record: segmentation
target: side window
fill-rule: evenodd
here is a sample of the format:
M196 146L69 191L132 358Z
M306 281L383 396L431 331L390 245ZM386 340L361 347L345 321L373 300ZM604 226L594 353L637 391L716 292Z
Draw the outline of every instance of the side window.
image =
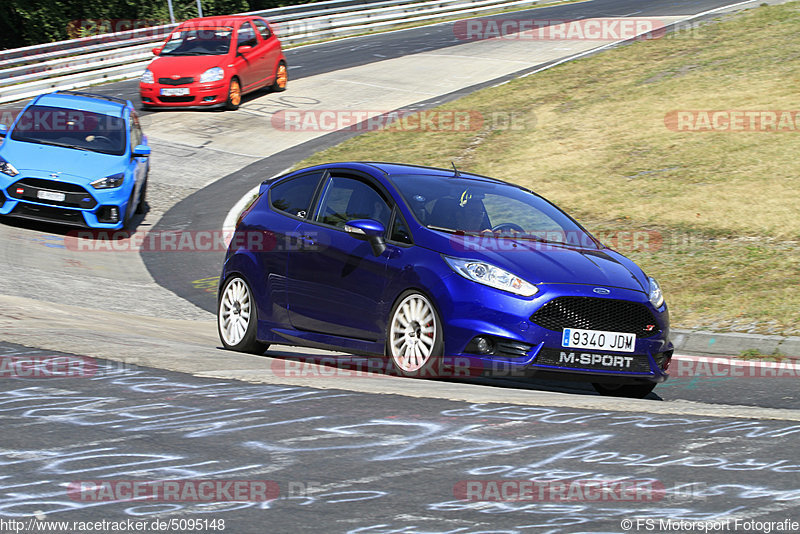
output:
M245 21L239 29L238 33L237 42L237 47L246 45L249 46L256 46L257 44L255 32L251 23Z
M265 42L269 38L270 38L272 34L267 24L263 21L254 18L253 22L257 30Z
M270 188L270 203L273 209L298 217L305 218L310 207L311 202L318 183L322 173L310 173L299 177L290 179L275 185Z
M371 219L381 222L384 226L388 227L390 221L391 209L380 193L370 185L357 179L344 177L332 177L326 185L315 220L321 223L343 228L346 222L356 219Z
M143 135L138 118L137 113L132 113L130 118L131 130L130 134L131 150L142 143Z
M393 218L392 223L391 234L389 240L406 244L412 244L411 234L405 221L399 211L396 211Z

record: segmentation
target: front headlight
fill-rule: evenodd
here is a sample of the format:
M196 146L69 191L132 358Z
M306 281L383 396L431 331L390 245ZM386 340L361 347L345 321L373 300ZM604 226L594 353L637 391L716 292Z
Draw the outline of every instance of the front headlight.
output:
M662 291L659 285L655 279L649 276L649 299L655 308L659 308L663 305L664 299Z
M0 157L0 172L1 172L9 176L13 177L19 174L19 173L13 165L4 159L5 158Z
M444 256L444 259L453 270L465 278L494 288L506 291L522 296L529 297L534 295L539 291L534 285L511 273L493 265L485 262L474 260L468 260Z
M218 67L214 67L205 71L201 76L199 82L202 83L206 83L218 81L222 80L224 77L224 72L222 68Z
M103 189L119 187L123 184L125 175L122 172L117 174L113 175L100 179L91 182L92 187L99 189Z
M154 82L154 76L152 72L148 69L146 69L143 73L141 77L141 83L148 84L153 84Z

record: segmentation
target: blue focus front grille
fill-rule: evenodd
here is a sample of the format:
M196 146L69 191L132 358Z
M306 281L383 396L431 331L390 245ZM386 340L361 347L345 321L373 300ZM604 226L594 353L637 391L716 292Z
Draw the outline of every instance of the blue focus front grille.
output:
M86 189L76 184L37 178L22 178L7 188L9 196L18 200L22 200L55 206L85 209L92 209L98 204ZM59 193L64 195L63 200L55 200L51 198L43 198L42 195L47 193Z

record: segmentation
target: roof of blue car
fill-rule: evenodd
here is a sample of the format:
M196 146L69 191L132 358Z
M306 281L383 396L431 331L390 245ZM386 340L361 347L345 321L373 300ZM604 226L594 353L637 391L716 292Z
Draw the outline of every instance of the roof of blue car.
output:
M97 113L113 116L121 117L123 111L127 104L119 102L88 96L57 92L41 96L36 102L37 105L64 108Z
M453 168L448 169L406 164L379 162L362 162L365 164L377 168L389 176L398 175L421 175L432 176L453 177L455 172ZM486 180L496 182L501 182L501 180L472 173L459 170L459 177L467 179L473 179Z

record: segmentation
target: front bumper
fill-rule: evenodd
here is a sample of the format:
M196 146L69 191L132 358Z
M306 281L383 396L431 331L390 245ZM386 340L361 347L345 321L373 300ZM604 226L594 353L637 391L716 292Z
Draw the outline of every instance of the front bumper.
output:
M609 296L601 297L592 292L594 285L568 284L541 284L539 293L531 298L524 298L483 286L457 276L446 278L447 295L437 299L445 330L445 366L458 370L469 367L471 375L519 377L537 377L621 384L658 383L668 379L667 370L673 349L669 339L669 320L666 305L657 310L651 305L643 292L614 288ZM545 328L533 320L534 313L558 297L583 297L588 302L604 305L612 301L632 302L646 307L652 317L652 332L640 333L636 339L633 353L562 347L562 330ZM479 336L491 339L492 353L478 354L470 343ZM580 326L564 325L575 329ZM620 328L616 331L632 331Z
M72 183L54 181L36 177L17 177L12 178L13 183L7 184L0 183L0 215L71 226L101 229L122 229L132 185L106 190L97 190ZM39 198L39 191L64 194L64 200L47 200ZM113 217L114 209L117 216Z

